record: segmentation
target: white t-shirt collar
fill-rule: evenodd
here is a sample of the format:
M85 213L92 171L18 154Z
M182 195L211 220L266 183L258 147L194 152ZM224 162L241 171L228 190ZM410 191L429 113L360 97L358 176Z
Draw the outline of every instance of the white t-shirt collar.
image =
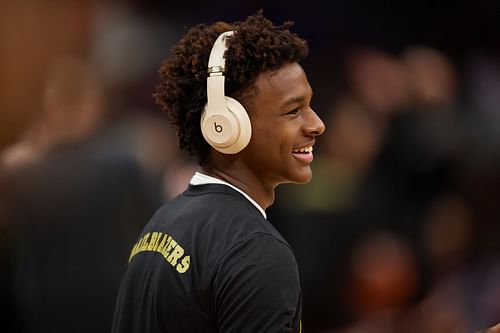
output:
M240 193L247 199L261 212L263 216L267 219L267 217L264 209L255 201L247 194L240 189L233 185L227 182L217 178L204 174L200 172L196 172L190 180L190 184L196 186L196 185L213 184L221 184L226 185L232 188Z

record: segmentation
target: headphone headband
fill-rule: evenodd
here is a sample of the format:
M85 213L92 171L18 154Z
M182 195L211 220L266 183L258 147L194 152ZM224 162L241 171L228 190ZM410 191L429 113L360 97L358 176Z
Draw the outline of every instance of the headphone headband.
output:
M228 31L219 35L214 44L211 51L208 64L208 72L209 76L215 76L222 75L225 70L225 61L224 54L227 49L226 42L226 38L232 36L234 32L232 31Z
M226 109L225 90L225 79L224 75L225 67L225 61L224 54L227 49L226 42L227 37L232 36L234 31L228 31L219 35L213 44L209 59L208 66L207 91L207 98L209 107L207 109L207 114L212 115Z

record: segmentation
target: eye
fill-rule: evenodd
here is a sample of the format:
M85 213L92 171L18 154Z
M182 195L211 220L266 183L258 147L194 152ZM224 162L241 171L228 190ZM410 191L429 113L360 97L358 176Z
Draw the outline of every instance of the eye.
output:
M300 109L299 108L295 109L285 114L288 115L295 115L299 113L300 111Z

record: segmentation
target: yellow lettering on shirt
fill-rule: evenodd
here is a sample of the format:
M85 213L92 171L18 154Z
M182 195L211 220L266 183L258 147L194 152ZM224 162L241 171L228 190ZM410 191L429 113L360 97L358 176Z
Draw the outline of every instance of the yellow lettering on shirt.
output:
M169 261L168 256L171 250L175 247L176 247L177 243L174 239L171 239L171 240L168 245L164 250L162 253L163 254L165 259L170 263L170 259Z
M153 251L153 249L157 240L158 236L158 232L154 232L151 234L151 238L148 245L147 250L148 251Z
M168 239L168 234L163 234L163 236L160 243L155 251L162 253L164 247L166 243L167 237Z
M161 253L164 257L165 259L168 256L168 252L167 254L168 248L172 240L171 236L168 235L165 245L162 248ZM165 236L167 236L166 234Z
M190 268L190 255L185 255L185 250L173 237L166 233L154 231L156 232L147 233L137 241L132 248L129 258L129 264L137 254L144 252L160 253L166 261L180 273L184 273Z
M174 266L177 265L177 262L180 257L184 254L184 249L178 245L177 245L170 255L166 260Z
M141 247L140 245L140 250L138 251L145 251L147 250L149 235L150 237L150 233L146 233L148 234L145 234L142 240Z
M136 254L137 250L137 248L138 244L136 243L133 247L129 256L128 262L130 262L131 258Z
M186 272L190 265L190 256L188 255L183 258L179 264L177 264L176 268L179 273L184 273Z

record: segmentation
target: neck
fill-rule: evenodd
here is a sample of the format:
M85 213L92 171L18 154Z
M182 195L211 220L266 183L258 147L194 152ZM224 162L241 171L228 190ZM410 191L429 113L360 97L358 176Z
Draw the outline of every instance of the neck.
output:
M247 194L265 210L273 204L274 200L274 190L276 186L268 186L251 173L240 167L228 167L220 168L212 165L202 167L200 171L205 174L225 181L235 186Z

